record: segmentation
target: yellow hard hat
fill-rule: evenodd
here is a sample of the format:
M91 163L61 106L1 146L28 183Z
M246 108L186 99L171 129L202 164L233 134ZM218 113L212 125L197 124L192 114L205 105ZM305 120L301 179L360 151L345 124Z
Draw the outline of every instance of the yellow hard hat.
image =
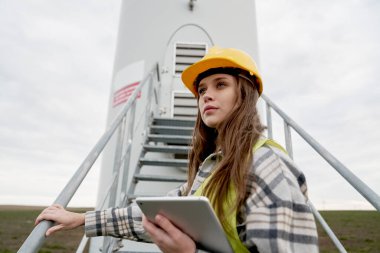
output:
M198 92L194 86L194 83L198 76L200 74L210 69L217 68L236 68L241 69L247 71L247 74L251 76L256 78L257 87L259 95L262 93L263 88L262 81L255 62L246 52L237 49L231 48L223 48L215 46L210 48L208 52L202 59L186 68L183 72L181 77L183 82L188 89L196 96L198 96Z

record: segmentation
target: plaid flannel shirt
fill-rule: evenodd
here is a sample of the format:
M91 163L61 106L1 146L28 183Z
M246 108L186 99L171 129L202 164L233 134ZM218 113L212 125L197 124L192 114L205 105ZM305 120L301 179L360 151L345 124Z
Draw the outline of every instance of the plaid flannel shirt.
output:
M295 165L292 160L281 151L273 147L263 146L255 152L250 172L247 188L249 196L243 206L238 210L237 221L237 229L240 239L250 252L274 252L311 253L318 252L318 239L315 221L307 202L307 188L304 175ZM142 225L142 213L137 205L133 204L125 208L112 208L101 211L86 212L85 231L88 237L106 235L140 241L150 241L149 237L145 232ZM206 158L199 170L190 191L191 196L211 173L215 165L221 158L221 153L215 153ZM170 192L168 196L183 196L187 185L185 184Z

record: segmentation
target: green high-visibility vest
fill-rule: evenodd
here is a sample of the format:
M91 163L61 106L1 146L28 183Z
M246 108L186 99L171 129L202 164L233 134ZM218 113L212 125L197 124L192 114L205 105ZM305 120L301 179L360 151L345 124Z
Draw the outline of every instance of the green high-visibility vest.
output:
M234 252L243 253L249 253L248 249L245 246L240 239L236 229L236 222L237 210L233 210L230 215L228 215L227 219L228 227L233 229L227 234L228 240ZM275 147L279 149L285 153L287 153L285 149L279 144L273 140L269 139L261 139L253 146L253 152L254 152L264 145L267 145ZM224 214L230 210L228 207L228 203L234 203L237 197L235 188L233 184L230 184L229 189L227 195L227 199L228 200L224 201L223 208ZM213 175L208 176L194 194L196 196L203 196L203 190Z

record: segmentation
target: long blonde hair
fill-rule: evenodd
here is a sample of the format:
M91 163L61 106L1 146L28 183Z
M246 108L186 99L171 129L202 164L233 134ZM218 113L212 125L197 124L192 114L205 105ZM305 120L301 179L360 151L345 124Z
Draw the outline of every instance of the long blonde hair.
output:
M222 158L214 170L211 178L204 190L203 195L208 196L225 230L230 232L226 217L234 210L238 210L244 203L247 197L247 182L249 167L252 162L253 154L253 147L263 132L264 128L260 121L256 106L257 101L259 97L256 87L245 78L239 76L235 76L237 80L238 96L237 106L218 127L218 131L215 129L207 127L203 122L199 110L197 117L192 140L192 148L189 154L188 187L187 192L188 194L195 179L199 167L206 157L218 150L222 151ZM231 208L227 213L223 213L223 203L226 201L230 183L234 185L237 197L234 203L228 203Z

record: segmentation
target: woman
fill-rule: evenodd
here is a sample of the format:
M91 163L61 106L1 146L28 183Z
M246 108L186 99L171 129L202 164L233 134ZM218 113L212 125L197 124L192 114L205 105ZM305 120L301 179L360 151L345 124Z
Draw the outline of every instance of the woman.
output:
M190 195L203 195L209 198L235 252L318 252L318 240L314 218L307 204L307 189L304 175L298 169L280 146L274 142L264 139L262 135L264 128L260 121L255 105L262 91L261 78L251 57L244 52L236 49L212 47L203 59L187 68L182 75L182 79L187 88L197 97L199 107L193 138L192 149L189 155L190 162L187 182L179 188L169 193L169 195L185 196ZM163 252L196 252L196 245L192 239L174 226L171 221L160 215L156 216L155 225L147 220L135 204L125 208L116 208L79 214L66 211L60 206L54 205L44 210L37 219L36 224L44 219L54 221L58 224L46 231L48 235L60 230L73 228L85 224L86 236L96 236L107 235L135 240L154 241Z

